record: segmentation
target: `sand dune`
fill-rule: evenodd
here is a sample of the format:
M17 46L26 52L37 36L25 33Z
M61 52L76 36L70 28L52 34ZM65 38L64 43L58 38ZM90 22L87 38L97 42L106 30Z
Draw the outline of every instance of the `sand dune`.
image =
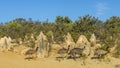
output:
M85 61L78 59L80 60L75 61L71 59L67 60L64 60L60 62L56 61L55 58L49 58L39 59L28 61L29 60L24 60L24 57L18 54L17 54L10 52L0 52L0 68L120 68L120 59L111 59L111 60L110 62L106 61L90 60L92 59L86 60Z

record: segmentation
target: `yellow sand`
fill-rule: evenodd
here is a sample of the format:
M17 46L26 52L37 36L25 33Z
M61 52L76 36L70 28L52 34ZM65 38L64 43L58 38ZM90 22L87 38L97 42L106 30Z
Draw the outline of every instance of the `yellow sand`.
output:
M90 60L92 59L86 60L85 61L78 59L80 60L75 61L71 59L67 60L64 60L60 62L56 61L55 58L51 58L39 59L28 61L29 60L24 60L24 57L18 54L17 54L10 52L0 52L0 68L120 68L120 59L117 59L113 58L110 62L106 61ZM117 67L114 66L118 65L117 66Z

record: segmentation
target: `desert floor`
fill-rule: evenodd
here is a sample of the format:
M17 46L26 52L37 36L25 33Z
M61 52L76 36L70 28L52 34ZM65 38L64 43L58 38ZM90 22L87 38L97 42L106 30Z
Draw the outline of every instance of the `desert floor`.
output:
M39 59L41 58L38 59L29 61L24 59L24 57L18 54L17 54L10 52L0 52L0 68L120 68L120 59L118 59L112 58L111 61L105 61L95 60L95 59L93 60L89 59L84 61L79 59L77 61L71 60L73 59L69 59L65 60L67 59L61 61L61 62L56 61L55 58L47 58L41 59L43 58Z

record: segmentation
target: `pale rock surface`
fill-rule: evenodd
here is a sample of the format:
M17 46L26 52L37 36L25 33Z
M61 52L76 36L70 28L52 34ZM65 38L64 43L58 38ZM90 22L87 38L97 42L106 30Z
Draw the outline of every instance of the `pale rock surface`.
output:
M38 57L43 58L47 56L48 56L48 52L50 47L49 44L49 43L46 36L42 33L44 32L40 32L39 36L37 38L36 44L39 48L37 53L38 55Z
M91 38L90 39L90 43L93 45L97 44L96 43L96 38L95 34L92 34Z
M3 51L6 49L7 49L7 42L6 41L7 37L6 36L0 39L0 50Z
M66 34L65 38L66 47L67 49L70 44L70 49L74 48L75 47L75 43L70 33L67 33L67 36Z
M0 50L2 51L6 50L10 50L14 47L11 42L12 42L12 39L10 37L6 37L6 36L0 39Z
M98 49L102 47L101 44L95 44L94 47L94 49Z
M90 43L84 35L80 35L80 37L79 37L77 42L76 43L76 47L83 48L85 45L85 50L83 52L84 54L89 55L90 53L91 48Z

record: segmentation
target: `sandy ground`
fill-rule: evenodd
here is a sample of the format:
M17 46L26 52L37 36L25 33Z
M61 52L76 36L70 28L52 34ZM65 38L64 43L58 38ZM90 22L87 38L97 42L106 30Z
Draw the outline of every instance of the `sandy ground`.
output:
M67 60L64 60L60 62L56 61L55 58L51 58L39 59L28 61L29 60L24 60L24 57L18 54L17 54L10 52L0 52L0 68L120 68L120 59L111 59L111 60L110 62L106 61L90 60L92 59L86 60L85 61L78 59L80 60L75 61L71 59Z

